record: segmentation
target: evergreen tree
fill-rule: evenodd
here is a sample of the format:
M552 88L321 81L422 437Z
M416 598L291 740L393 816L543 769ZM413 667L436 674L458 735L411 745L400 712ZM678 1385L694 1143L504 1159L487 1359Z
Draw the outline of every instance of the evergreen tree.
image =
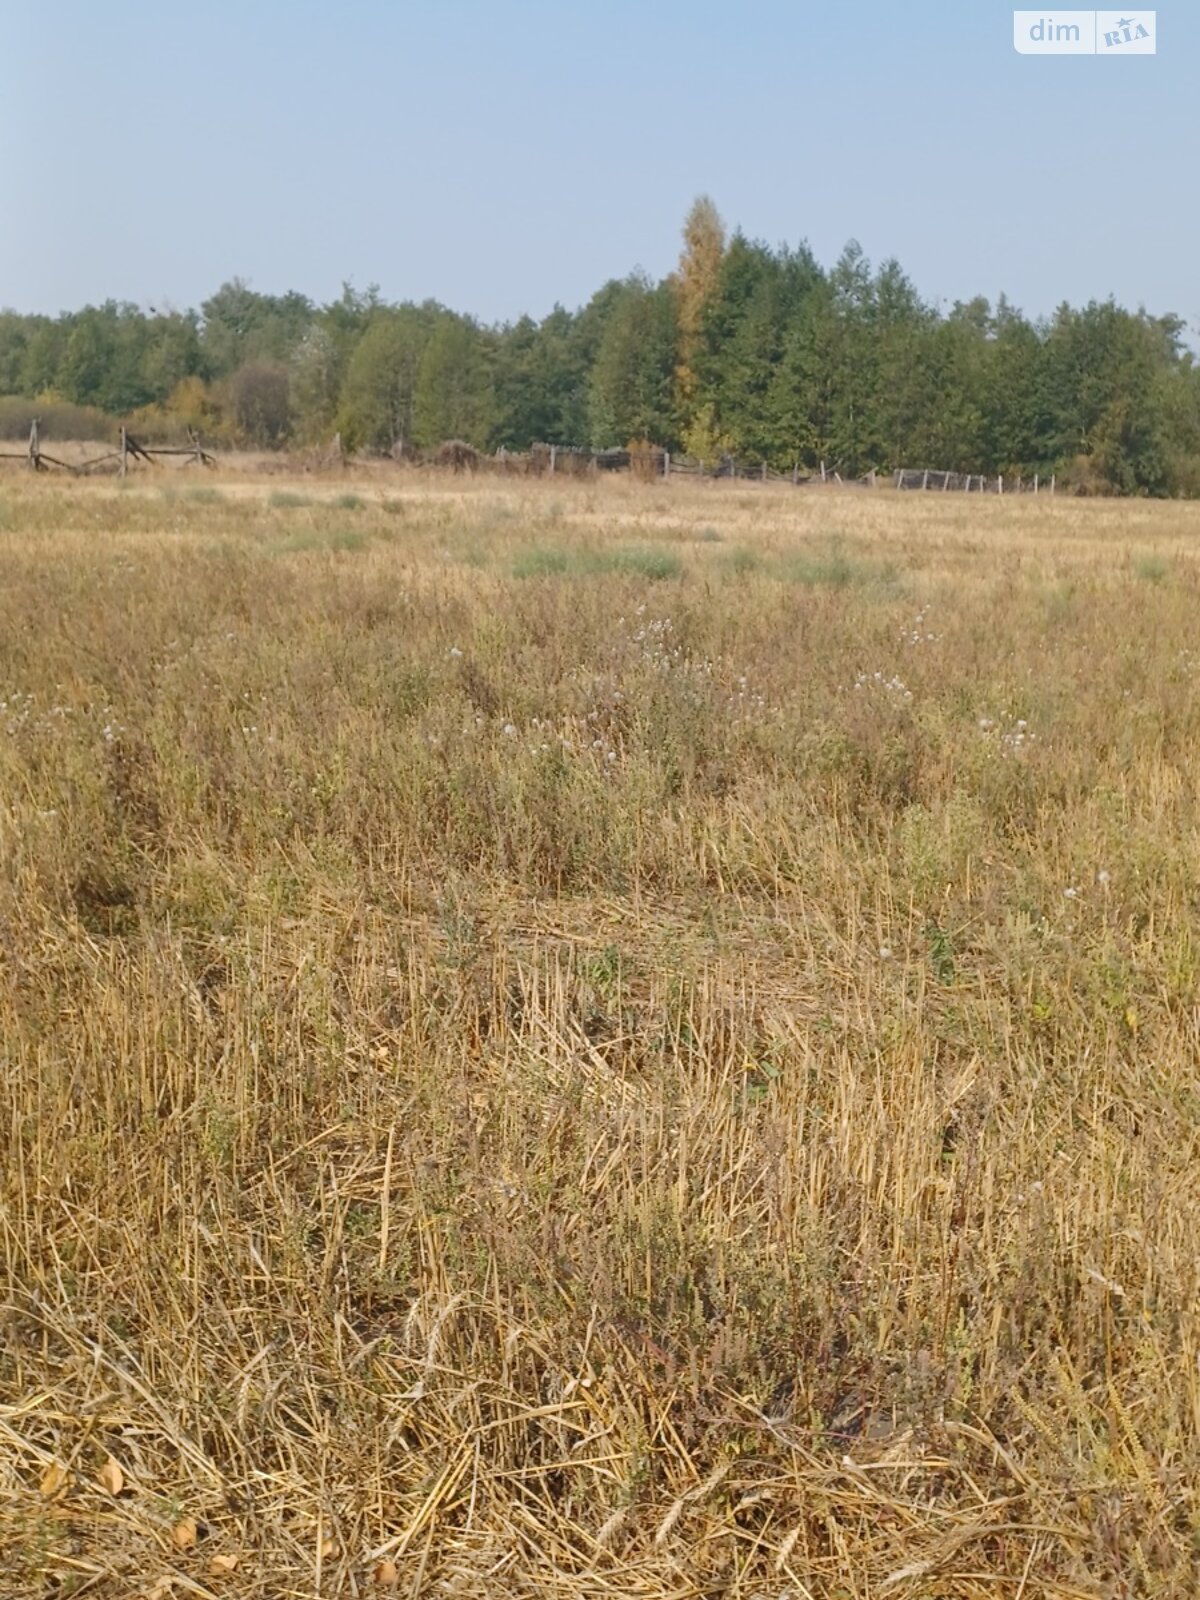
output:
M1178 360L1178 324L1132 315L1109 302L1093 302L1078 312L1062 305L1053 322L1045 348L1053 408L1052 441L1056 461L1071 461L1084 486L1096 482L1118 492L1168 492L1165 445L1156 372Z
M884 262L873 279L863 308L864 326L855 332L873 347L874 385L869 404L862 406L856 449L848 463L852 471L861 472L872 467L890 470L911 459L920 459L921 428L931 409L942 405L941 386L931 382L937 322L933 313L924 306L911 282L894 259ZM954 382L943 367L941 383Z
M980 387L981 432L984 443L982 471L1010 473L1020 470L1051 474L1056 456L1051 437L1051 408L1047 391L1045 345L1038 331L1001 296L990 322Z
M741 233L735 235L723 259L716 287L706 303L696 361L698 397L718 452L726 450L780 466L790 466L802 447L803 423L787 406L788 381L780 376L792 336L805 317L809 302L818 303L822 276L808 249L772 251L761 243L749 243ZM793 405L798 397L793 386L791 394Z
M799 463L811 468L830 455L833 406L832 360L837 338L829 281L820 278L800 305L784 332L780 357L772 375L765 401L775 446L774 455L778 468Z
M589 401L590 439L596 448L621 447L635 441L649 441L659 446L678 447L678 436L674 406L677 345L676 300L668 283L654 286L643 276L628 278L604 328L592 368Z

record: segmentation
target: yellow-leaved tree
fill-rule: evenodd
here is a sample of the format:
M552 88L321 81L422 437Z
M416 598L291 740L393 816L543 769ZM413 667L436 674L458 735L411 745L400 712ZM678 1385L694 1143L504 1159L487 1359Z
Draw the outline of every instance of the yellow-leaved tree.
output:
M689 454L704 460L713 460L722 449L711 405L703 401L696 369L705 309L716 291L726 246L725 226L712 199L703 194L693 202L683 226L684 245L674 279L678 304L679 351L676 372L676 400L684 444Z

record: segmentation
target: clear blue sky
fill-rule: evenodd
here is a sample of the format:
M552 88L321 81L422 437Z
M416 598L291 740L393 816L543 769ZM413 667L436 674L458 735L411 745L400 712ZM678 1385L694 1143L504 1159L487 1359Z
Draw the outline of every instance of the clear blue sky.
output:
M697 192L710 192L728 223L772 243L805 239L827 264L854 235L873 260L895 254L927 297L944 301L1004 291L1029 314L1108 295L1200 324L1200 4L1158 8L1159 55L1131 60L1021 57L1013 51L1011 9L990 0L727 4L611 0L604 6L474 0L212 0L202 5L49 3L9 5L0 47L0 305L50 312L112 297L163 306L195 304L235 273L265 292L294 287L320 300L375 280L389 299L432 297L491 321L583 302L605 279L641 266L657 278L675 263L683 214Z

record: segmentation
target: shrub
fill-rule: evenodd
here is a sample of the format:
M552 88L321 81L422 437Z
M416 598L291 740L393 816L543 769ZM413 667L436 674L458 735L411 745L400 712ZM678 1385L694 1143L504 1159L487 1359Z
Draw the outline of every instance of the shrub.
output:
M728 572L737 575L744 575L761 570L763 564L762 559L756 552L744 547L738 547L722 557L721 564Z
M1138 578L1148 582L1161 583L1167 576L1170 570L1168 562L1162 557L1156 554L1148 554L1136 558L1133 564L1134 573Z
M284 442L290 427L289 377L287 366L279 362L261 360L244 363L230 378L226 386L230 412L241 440L247 444L270 448L277 447Z
M597 570L606 570L624 572L644 577L652 581L658 581L681 576L684 568L679 558L671 552L650 548L631 547L613 551L600 558L596 565Z
M0 401L0 439L8 441L23 441L28 438L33 418L39 419L42 442L88 440L116 442L118 422L99 409L50 398L28 399L16 396L1 396Z
M552 548L535 548L520 553L514 561L512 570L515 577L522 578L556 575L566 572L569 565L568 556L564 551Z

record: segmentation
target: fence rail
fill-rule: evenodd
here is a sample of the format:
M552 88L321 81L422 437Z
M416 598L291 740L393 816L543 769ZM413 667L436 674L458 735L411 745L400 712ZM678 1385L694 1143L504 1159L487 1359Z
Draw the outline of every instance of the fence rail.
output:
M190 443L186 446L151 446L140 443L123 426L120 430L118 449L81 462L71 463L48 453L41 446L40 421L36 416L32 421L26 449L19 452L0 452L0 459L21 461L33 472L43 472L52 468L66 471L74 475L83 475L98 467L110 465L122 477L126 476L131 463L140 461L153 466L155 457L178 456L188 458L188 462L211 468L217 466L214 457L203 448L198 434L189 429Z

